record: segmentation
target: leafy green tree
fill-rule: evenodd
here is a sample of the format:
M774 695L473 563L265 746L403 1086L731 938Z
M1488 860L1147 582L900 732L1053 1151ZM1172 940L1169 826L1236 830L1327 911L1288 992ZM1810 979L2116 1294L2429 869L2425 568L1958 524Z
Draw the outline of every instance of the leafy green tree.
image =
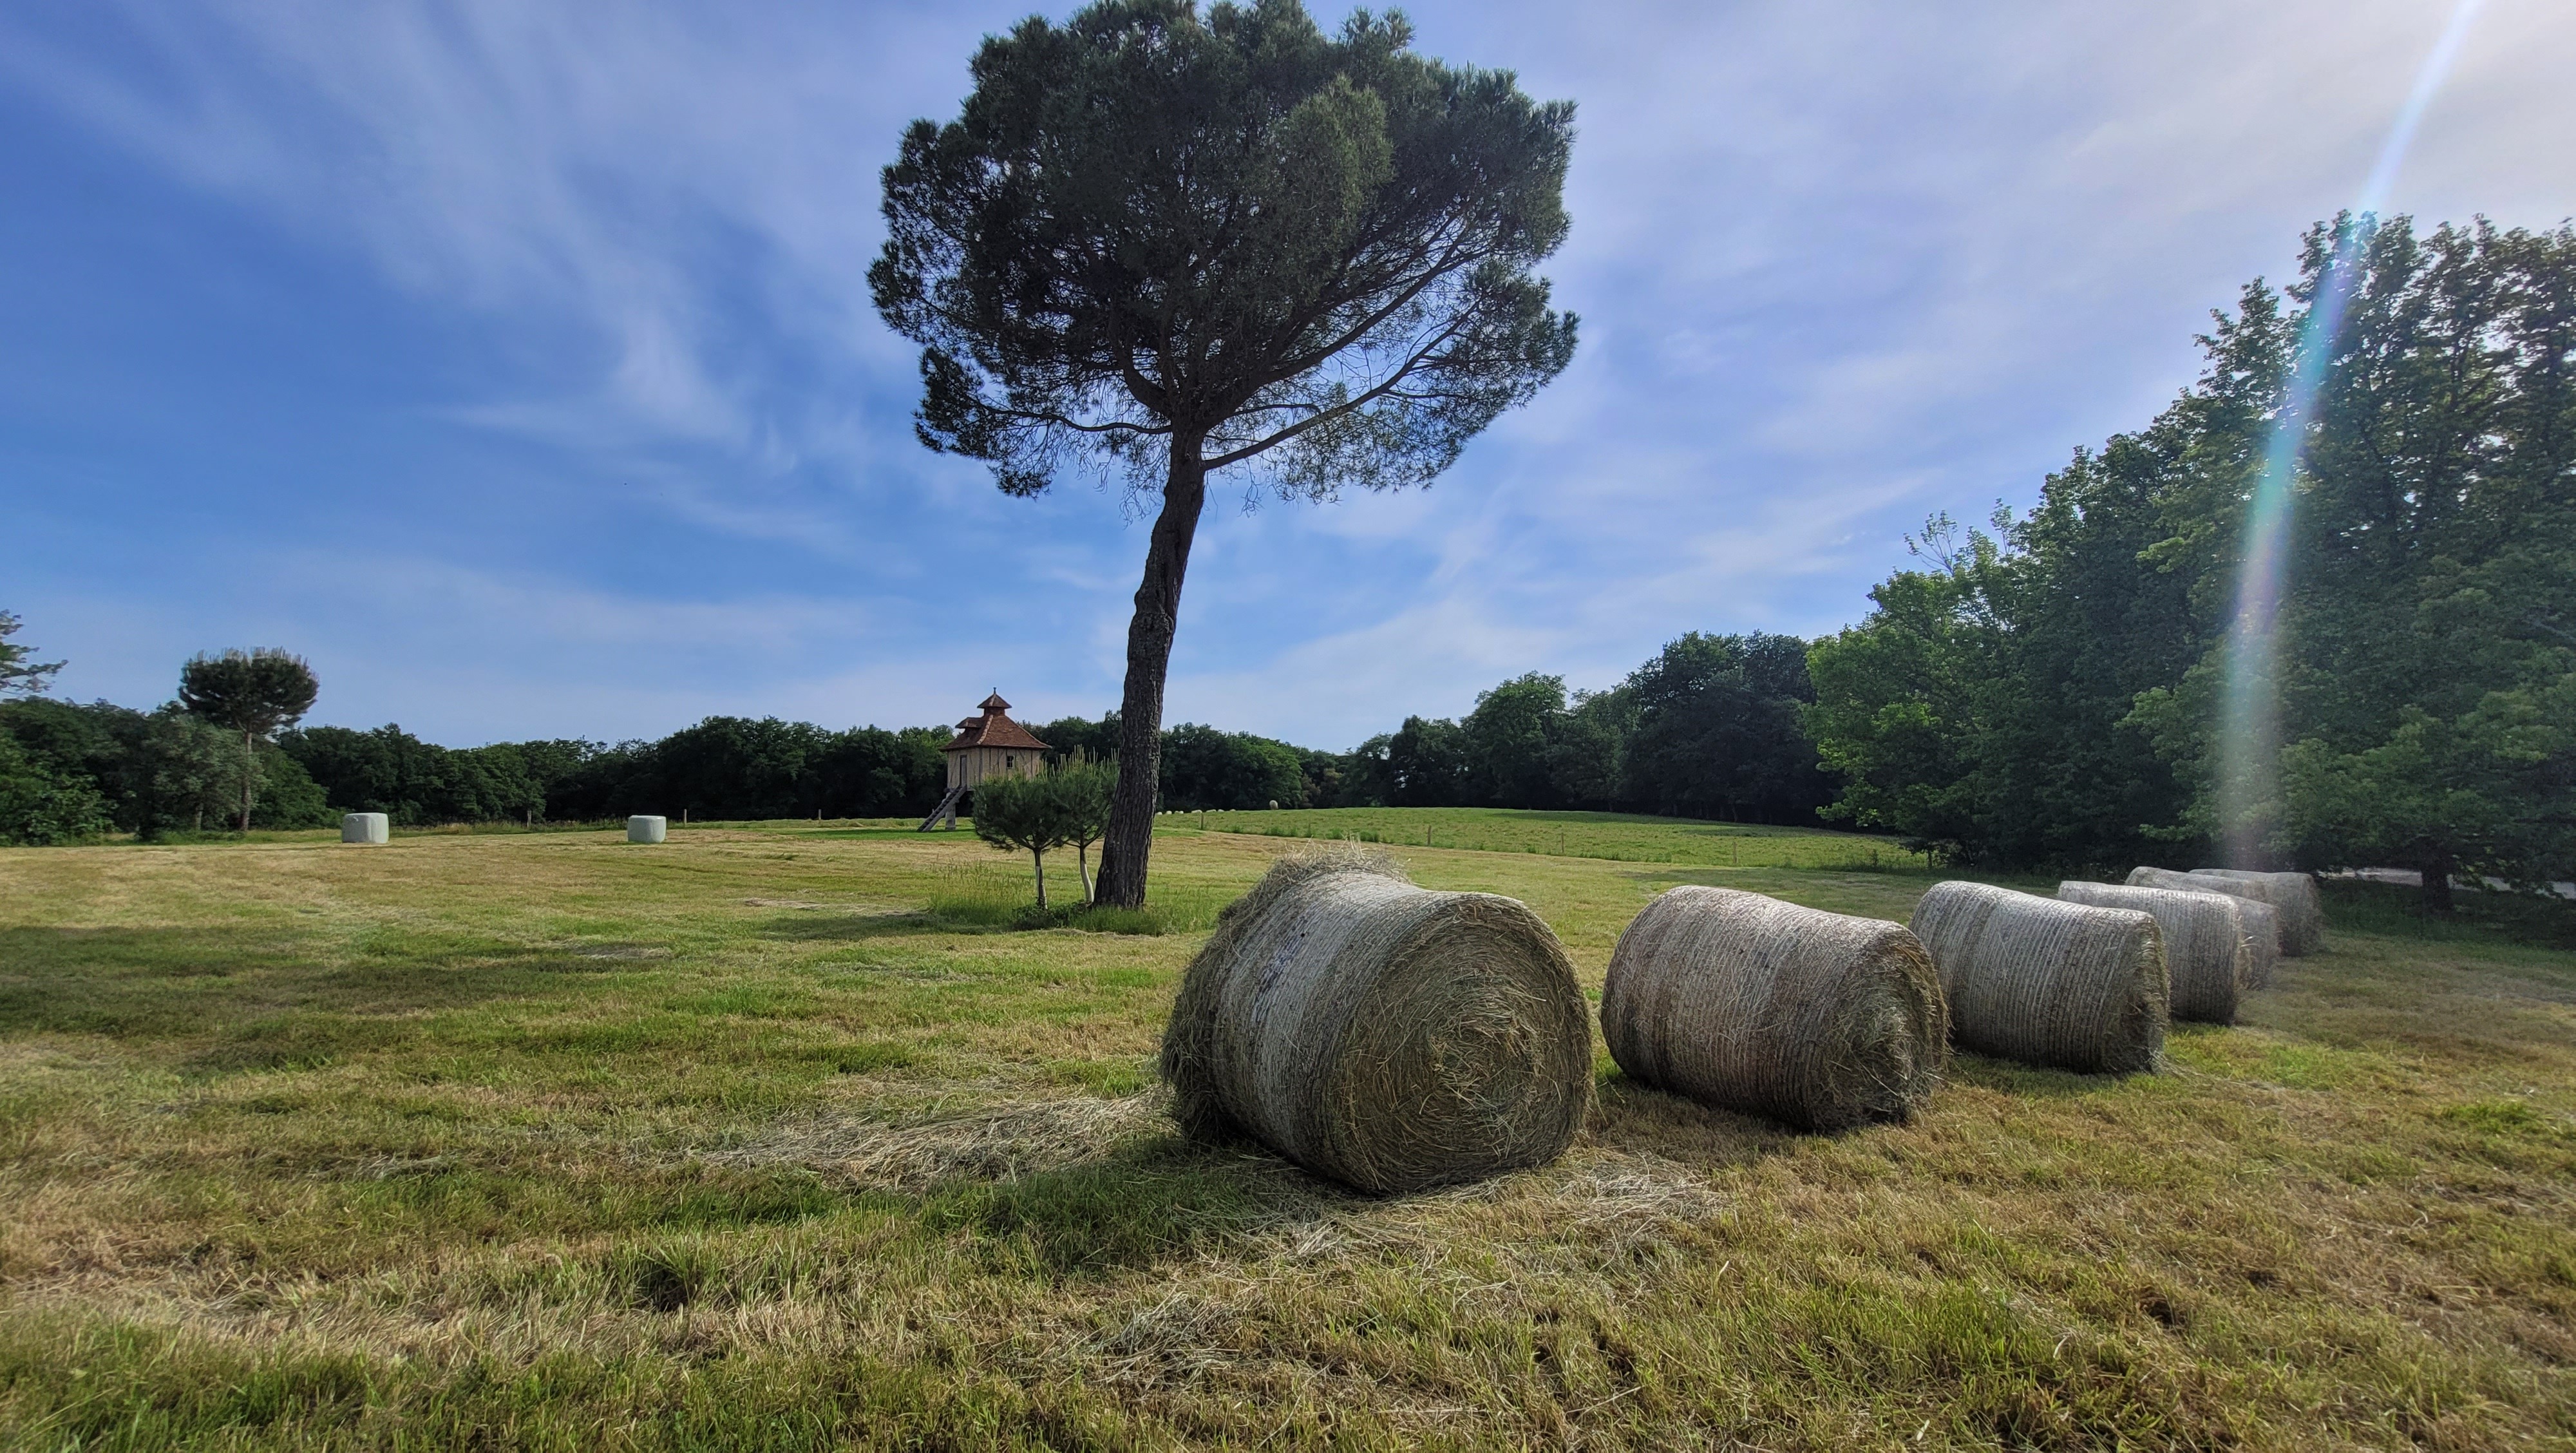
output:
M1455 721L1409 716L1387 740L1384 759L1390 806L1452 806L1464 804L1471 789L1471 765L1464 733Z
M244 774L227 731L173 704L145 716L133 744L133 776L139 802L138 833L148 837L184 826L189 831L203 831L208 814L222 815Z
M1306 778L1302 753L1287 743L1243 733L1231 733L1207 726L1185 723L1164 732L1158 768L1163 778L1159 799L1172 810L1257 810L1276 800L1283 806L1303 806L1306 801Z
M177 700L186 710L211 724L239 735L242 744L240 783L240 831L249 832L257 775L256 744L294 723L314 704L319 685L306 662L282 650L260 648L247 652L232 649L217 656L197 655L182 668Z
M22 628L22 621L12 613L0 610L0 701L15 696L31 696L41 694L49 688L51 677L63 668L64 662L39 663L31 661L32 648L8 640Z
M2144 430L2075 456L2025 518L1998 517L1994 533L1936 531L1934 567L1900 572L1874 591L1871 617L1810 653L1819 699L1809 718L1829 765L1845 778L1835 812L1968 859L2005 865L2102 864L2209 853L2311 867L2418 866L2437 910L2458 873L2529 883L2576 874L2576 766L2562 723L2576 683L2576 247L2570 233L2445 227L2420 236L2406 219L2343 218L2311 230L2299 279L2284 290L2254 282L2202 341L2209 362L2200 379ZM2272 680L2280 705L2279 781L2267 797L2219 780L2222 760L2269 755L2260 745L2230 754L2220 726L2250 502L2280 431L2295 431L2296 468ZM2336 288L2347 300L2306 407L2289 392L2293 359Z
M1073 830L1062 798L1048 777L1004 776L987 779L973 788L971 826L977 837L999 850L1028 851L1033 857L1038 908L1047 908L1043 853L1070 844Z
M38 846L87 841L109 830L108 805L88 778L61 770L52 763L25 751L11 735L0 731L0 844Z
M1164 686L1186 567L1211 472L1242 465L1285 498L1331 499L1345 484L1381 490L1430 481L1499 413L1527 399L1571 360L1576 328L1533 271L1566 235L1561 193L1573 135L1571 103L1533 104L1506 73L1448 66L1413 54L1403 19L1358 13L1329 38L1294 0L1214 5L1203 17L1188 0L1101 0L1059 25L1038 17L984 43L973 63L974 90L953 123L914 122L883 179L888 240L869 277L880 314L924 349L918 431L927 446L990 461L1006 494L1038 494L1077 456L1123 473L1137 493L1159 497L1130 632L1117 758L1123 765L1100 878L1104 902L1142 905L1157 789Z
M1531 672L1478 694L1473 710L1460 725L1467 768L1466 796L1473 804L1540 809L1556 805L1555 781L1556 749L1563 733L1567 704L1563 678Z
M1626 751L1627 797L1662 813L1706 818L1749 817L1767 821L1808 822L1829 796L1829 785L1818 770L1816 749L1801 718L1805 705L1813 699L1803 639L1772 634L1714 636L1691 632L1668 644L1624 684L1636 722Z

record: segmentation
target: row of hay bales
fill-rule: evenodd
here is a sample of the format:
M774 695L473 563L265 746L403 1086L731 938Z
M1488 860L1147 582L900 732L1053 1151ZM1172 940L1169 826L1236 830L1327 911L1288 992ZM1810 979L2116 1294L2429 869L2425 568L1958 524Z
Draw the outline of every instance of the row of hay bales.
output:
M386 845L389 840L389 817L376 811L344 814L342 826L343 844ZM627 842L632 843L657 844L666 841L667 817L639 815L629 817Z
M1611 1055L1630 1077L1715 1105L1822 1132L1908 1116L1938 1085L1950 1043L2009 1058L2091 1072L2130 1073L2156 1065L2170 1016L2232 1023L2240 994L2267 981L2275 953L2309 951L2322 918L2305 876L2190 873L2144 885L2063 883L2055 900L1968 881L1936 884L1905 925L1814 910L1752 893L1687 885L1658 896L1625 930L1609 964L1600 1017ZM1250 1136L1314 1171L1367 1191L1390 1192L1470 1180L1554 1159L1580 1130L1592 1087L1590 1016L1562 944L1526 905L1497 895L1422 890L1384 853L1343 847L1287 857L1228 910L1187 971L1162 1050L1178 1121L1193 1139Z

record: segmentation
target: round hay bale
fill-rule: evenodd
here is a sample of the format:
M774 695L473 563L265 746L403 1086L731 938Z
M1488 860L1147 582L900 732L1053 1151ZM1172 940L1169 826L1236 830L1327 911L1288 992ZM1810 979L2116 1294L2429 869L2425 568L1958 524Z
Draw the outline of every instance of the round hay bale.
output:
M2164 947L2170 986L2170 1013L2173 1018L2225 1024L2234 1022L2240 990L2251 987L2252 973L2243 908L2264 906L2222 895L2072 881L2059 884L2056 897L2061 901L2146 912L2156 919Z
M1567 955L1550 929L1521 902L1489 894L1432 892L1414 886L1384 853L1339 848L1285 858L1220 917L1215 931L1188 968L1162 1047L1162 1073L1175 1089L1175 1118L1193 1139L1245 1134L1317 1173L1378 1194L1465 1181L1551 1160L1573 1139L1588 1106L1592 1079L1590 1018Z
M2068 903L1972 882L1937 883L1918 904L1909 923L1938 967L1957 1044L2007 1058L2091 1072L2123 1073L2154 1068L2167 1030L2169 986L2160 933L2152 916L2139 911Z
M1896 923L1819 911L1753 893L1685 885L1661 894L1624 931L1609 964L1600 1017L1612 1056L1630 1076L1716 1106L1770 1117L1803 1129L1826 1131L1905 1116L1936 1087L1947 1051L1947 1015L1933 962L1913 933Z
M2321 940L2322 914L2311 920L2304 918L2292 904L2283 902L2284 896L2295 898L2296 890L2253 879L2142 866L2132 870L2127 885L2191 892L2215 893L2266 904L2275 909L2277 955L2293 957L2313 952Z
M383 845L389 842L389 819L387 814L375 812L344 813L341 840L344 844Z
M2267 903L2252 899L2229 896L2225 899L2238 910L2247 950L2248 986L2257 989L2267 989L2272 986L2280 955L2280 917L2277 909Z
M2266 890L2259 900L2273 905L2281 917L2284 952L2302 956L2322 949L2324 918L2318 884L2311 875L2301 872L2266 872L2226 869L2201 868L2191 870L2191 875L2260 885Z
M667 818L659 815L638 815L629 817L627 839L628 843L649 844L659 844L666 840Z

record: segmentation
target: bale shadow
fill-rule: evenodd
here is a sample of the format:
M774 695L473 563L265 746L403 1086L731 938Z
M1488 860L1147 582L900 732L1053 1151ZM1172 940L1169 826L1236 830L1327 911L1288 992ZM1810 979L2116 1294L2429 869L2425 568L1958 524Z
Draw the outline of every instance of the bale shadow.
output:
M1974 1086L2024 1098L2072 1100L2112 1092L2140 1074L2152 1074L2160 1071L2139 1071L2131 1073L2089 1073L2054 1067L2032 1065L1966 1050L1954 1050L1945 1078L1948 1083Z
M1615 1071L1597 1081L1594 1101L1580 1141L1630 1153L1644 1153L1702 1170L1739 1169L1787 1152L1804 1140L1863 1134L1876 1127L1867 1125L1829 1132L1808 1132L1764 1117L1711 1106Z

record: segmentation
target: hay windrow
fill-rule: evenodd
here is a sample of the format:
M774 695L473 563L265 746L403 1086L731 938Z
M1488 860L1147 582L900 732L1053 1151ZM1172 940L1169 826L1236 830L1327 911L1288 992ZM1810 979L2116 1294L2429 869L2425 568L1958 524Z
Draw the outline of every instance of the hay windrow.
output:
M2322 944L2322 915L2313 881L2302 874L2238 873L2232 870L2175 870L2140 865L2128 875L2128 886L2190 892L2217 893L2268 905L2276 911L2278 956L2296 957L2315 952ZM2296 884L2275 880L2296 880Z
M1465 1181L1553 1159L1572 1141L1589 1103L1591 1024L1569 960L1552 932L1523 903L1496 895L1420 890L1384 853L1338 847L1282 859L1246 896L1227 908L1186 974L1163 1045L1162 1070L1175 1091L1174 1118L1193 1139L1248 1135L1316 1172L1370 1192L1390 1192Z
M2153 917L2139 911L2067 903L1972 882L1937 883L1919 902L1909 923L1938 968L1956 1042L1971 1049L2032 1063L2092 1072L2123 1073L2153 1069L2159 1060L2169 1018L2169 984L2160 933Z
M1630 1076L1717 1106L1765 1116L1808 1130L1835 1130L1877 1120L1902 1119L1937 1085L1946 1053L1947 1015L1933 962L1913 933L1896 923L1822 912L1756 894L1686 885L1663 893L1628 926L1611 958L1602 1003L1602 1029L1614 1058Z
M2254 970L2244 909L2264 906L2222 895L2073 881L2060 882L2056 897L2067 902L2146 912L2156 919L2163 941L2170 982L2170 1011L2173 1018L2224 1024L2235 1022L2240 992L2252 987Z

